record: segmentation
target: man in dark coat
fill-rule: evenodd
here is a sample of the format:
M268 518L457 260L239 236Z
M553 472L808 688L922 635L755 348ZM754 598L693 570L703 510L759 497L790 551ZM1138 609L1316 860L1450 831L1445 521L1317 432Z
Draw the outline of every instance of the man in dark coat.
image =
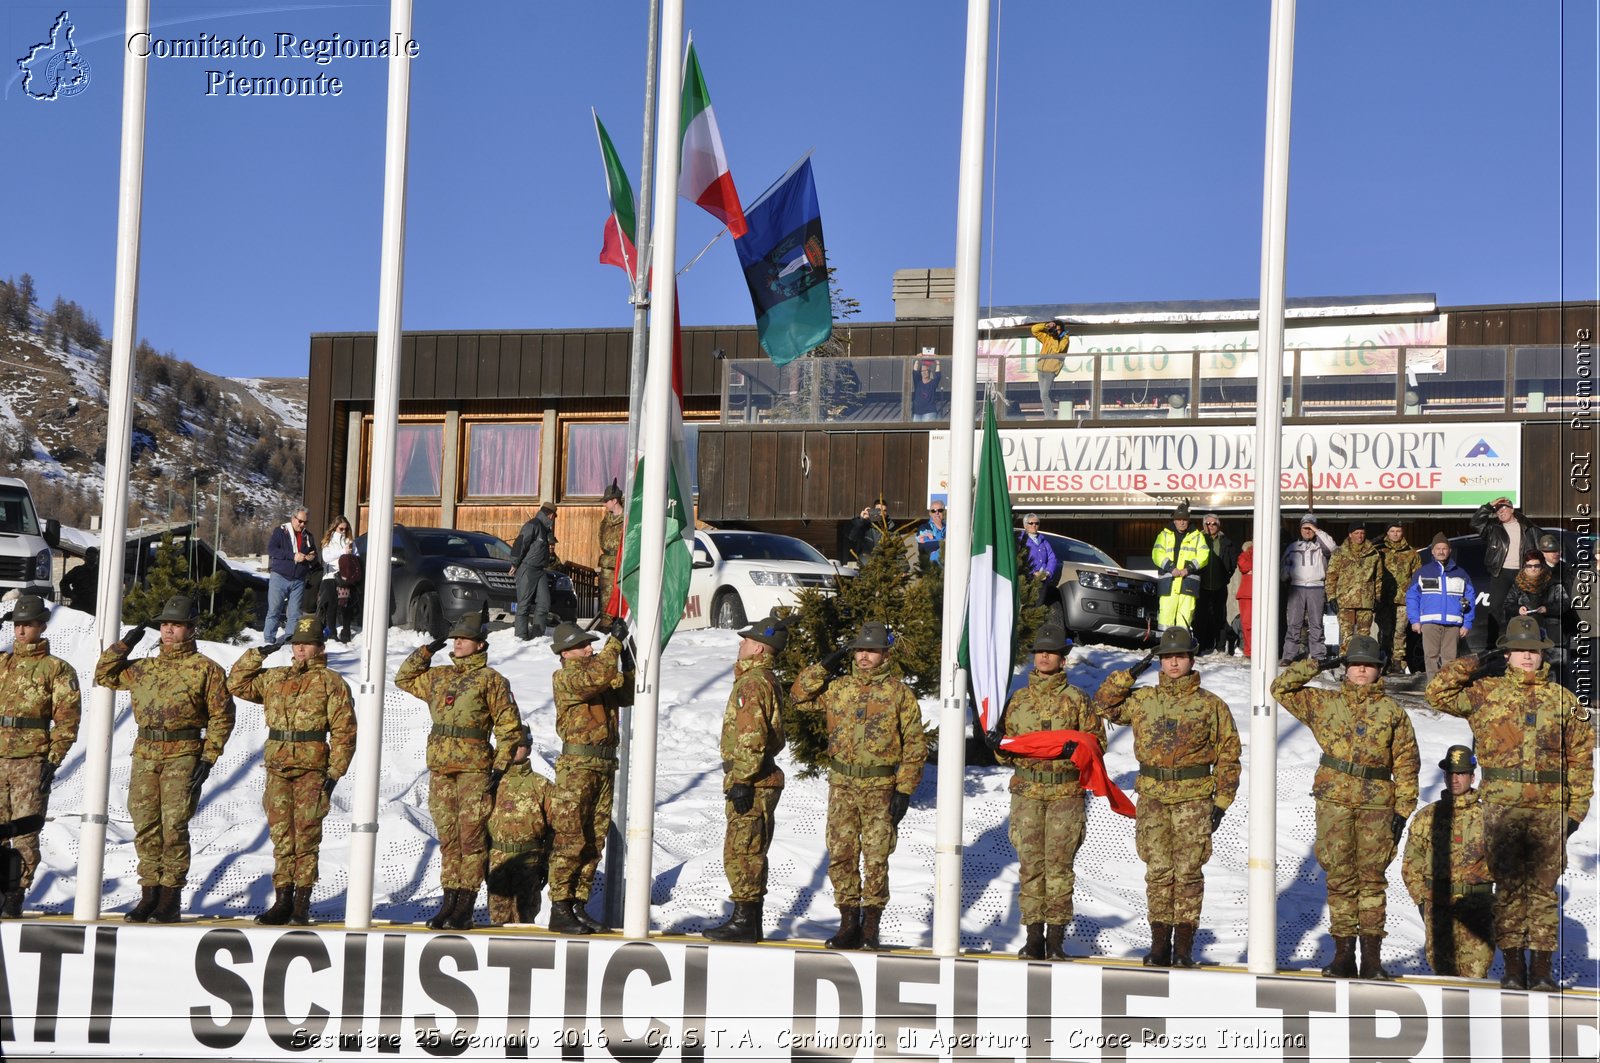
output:
M1508 497L1501 497L1479 507L1471 516L1471 526L1485 545L1484 567L1490 578L1486 639L1486 645L1494 645L1502 629L1501 614L1504 600L1521 569L1523 556L1527 550L1536 547L1541 530L1525 518Z
M555 505L546 501L533 517L522 526L511 552L511 574L516 578L517 594L517 612L515 622L515 634L518 639L528 641L543 635L551 605L551 575L548 567L556 560L552 545L557 541L554 532Z
M1202 529L1210 549L1210 560L1200 571L1200 584L1194 633L1199 642L1201 655L1217 652L1231 652L1232 632L1227 616L1227 598L1230 582L1237 566L1238 549L1233 540L1222 531L1219 516L1209 512L1202 518Z

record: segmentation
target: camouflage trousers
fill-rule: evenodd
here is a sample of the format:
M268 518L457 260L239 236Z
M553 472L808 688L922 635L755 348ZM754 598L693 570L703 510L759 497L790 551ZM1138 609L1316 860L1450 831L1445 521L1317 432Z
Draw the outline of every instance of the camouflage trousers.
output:
M599 572L598 608L603 614L609 602L616 583L614 565L610 566L602 562Z
M31 757L14 757L0 758L0 822L6 822L27 816L45 813L48 805L47 795L40 790L39 781L45 759L42 755ZM25 894L31 887L40 858L39 832L16 836L10 844L20 855L22 863L21 888Z
M1392 830L1393 811L1389 808L1356 808L1320 800L1315 805L1316 834L1314 852L1326 876L1331 934L1336 937L1381 936L1385 934L1387 870L1395 855L1396 845Z
M1370 608L1363 609L1345 608L1341 606L1337 612L1341 655L1346 651L1350 638L1356 635L1366 635L1371 632L1374 619L1374 610Z
M1425 933L1425 956L1431 968L1439 975L1481 979L1486 977L1494 955L1492 906L1489 897L1468 897L1453 902L1426 905L1422 910Z
M128 809L135 833L134 843L138 862L139 886L183 886L190 866L189 821L196 809L190 791L190 779L199 758L198 753L165 759L133 758L128 795Z
M756 787L754 804L748 813L737 814L730 803L725 803L726 822L723 857L725 870L730 886L731 899L736 903L760 902L767 892L768 866L767 854L772 841L776 809L782 794L782 787Z
M1180 581L1174 580L1174 591L1158 601L1158 619L1162 628L1174 626L1190 627L1198 599L1193 595L1184 593L1177 589Z
M1380 618L1378 622L1380 643L1386 633L1389 637L1389 649L1390 661L1404 666L1408 659L1408 640L1410 632L1406 606L1403 602L1399 604L1377 606L1381 613L1374 613Z
M888 859L895 847L897 833L891 821L890 804L894 788L889 780L866 780L847 777L835 773L830 775L826 831L828 855L828 875L838 906L884 907L888 900Z
M1135 828L1136 853L1145 863L1148 918L1151 923L1198 924L1204 893L1203 866L1212 854L1211 817L1214 804L1210 797L1169 803L1145 793L1138 800Z
M1074 864L1076 855L1084 840L1086 828L1085 795L1081 791L1048 800L1011 794L1009 837L1019 859L1021 917L1023 923L1067 924L1073 918Z
M550 821L553 837L549 867L550 895L553 903L573 899L586 902L590 895L611 820L613 793L613 771L600 771L563 765L558 761L556 783L550 794Z
M1549 951L1557 948L1559 914L1556 885L1565 865L1565 814L1560 807L1544 808L1497 804L1483 801L1484 830L1490 873L1497 886L1493 910L1495 943L1502 948L1525 948Z
M487 882L488 890L488 919L491 924L501 925L512 922L532 923L540 908L540 895L547 881L549 864L548 838L535 841L502 844L534 845L532 849L510 852L492 846L489 852Z
M299 886L310 887L316 884L323 822L329 807L329 797L324 788L326 774L312 769L293 776L270 770L267 771L263 803L274 857L273 883L275 887Z
M465 772L455 773L433 772L430 777L428 806L440 847L440 884L443 889L466 889L475 892L483 880L487 848L486 824L492 807L492 800L488 791L488 772Z

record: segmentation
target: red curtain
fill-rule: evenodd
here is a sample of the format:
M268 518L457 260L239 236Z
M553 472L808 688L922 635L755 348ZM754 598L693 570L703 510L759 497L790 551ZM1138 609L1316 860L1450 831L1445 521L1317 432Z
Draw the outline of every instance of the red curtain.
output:
M501 496L536 497L540 491L539 478L543 424L522 422L503 424L475 424L470 427L468 441L469 448L467 493L469 497Z
M569 496L600 496L614 478L620 483L624 474L627 428L626 423L606 423L602 424L571 424L568 429L566 457L565 494Z
M420 497L439 498L441 493L442 447L443 426L439 424L400 424L396 430L395 494L399 497Z

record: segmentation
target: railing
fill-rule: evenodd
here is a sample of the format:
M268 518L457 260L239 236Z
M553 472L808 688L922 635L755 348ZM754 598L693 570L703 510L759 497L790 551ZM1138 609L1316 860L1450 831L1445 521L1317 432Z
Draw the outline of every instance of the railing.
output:
M1593 410L1593 366L1560 346L1364 346L1343 348L1297 348L1285 353L1281 400L1286 416L1309 418L1364 418L1520 414L1530 418L1566 418ZM1002 399L1002 419L1051 419L1079 423L1163 417L1182 420L1251 420L1258 406L1256 354L1251 350L1066 354L1061 370L1046 381L1041 378L1038 353L979 353L979 402L987 391ZM949 358L923 357L802 358L779 368L763 358L724 361L722 408L723 424L782 424L947 422L950 416Z

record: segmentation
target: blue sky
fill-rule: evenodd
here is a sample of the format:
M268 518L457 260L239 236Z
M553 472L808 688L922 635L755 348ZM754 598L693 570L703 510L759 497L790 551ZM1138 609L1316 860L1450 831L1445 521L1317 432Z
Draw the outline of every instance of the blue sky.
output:
M1298 5L1287 284L1290 296L1434 292L1445 305L1596 297L1596 3L1350 1ZM995 28L998 117L985 210L983 301L997 304L1254 297L1257 293L1269 3L1002 1ZM274 35L380 37L388 30L388 3L289 4L151 1L155 37L258 37L267 59L153 59L150 71L139 333L157 346L225 375L303 375L310 332L376 327L386 63L344 58L325 66L273 57ZM621 274L596 262L607 201L588 108L597 107L637 183L641 130L646 1L419 3L414 28L405 315L407 329L623 326L632 319ZM811 148L830 261L867 320L891 320L894 269L952 265L966 4L955 0L816 0L800 7L733 0L688 0L687 10L738 186L747 202ZM124 5L86 0L69 6L91 82L79 95L46 103L25 97L14 61L45 36L63 4L8 0L1 11L0 123L10 160L0 171L0 276L31 272L43 298L73 297L109 328L113 293ZM685 324L749 324L753 311L727 237L680 280ZM339 98L207 97L207 69L275 76L328 74L344 82ZM680 264L717 233L716 221L685 202L680 219Z

